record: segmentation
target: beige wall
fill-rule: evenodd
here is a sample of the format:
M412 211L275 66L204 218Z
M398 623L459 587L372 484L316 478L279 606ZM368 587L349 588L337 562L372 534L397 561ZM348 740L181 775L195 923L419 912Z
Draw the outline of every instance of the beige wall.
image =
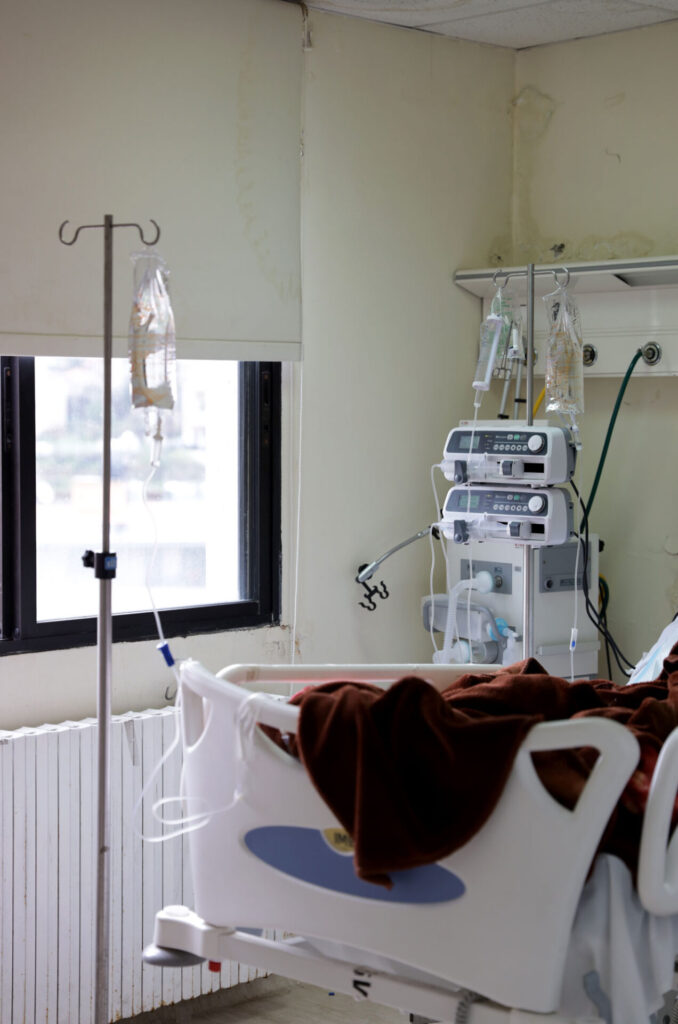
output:
M563 244L562 261L678 254L678 220L674 217L678 155L675 100L678 93L678 21L659 26L524 51L517 53L515 109L514 247L508 262L553 261L552 246ZM635 661L678 609L678 528L675 515L678 499L678 484L672 466L678 396L676 377L631 381L624 399L590 524L607 542L600 569L612 586L611 627L628 657ZM584 492L588 492L621 379L586 382L583 467Z
M516 61L514 225L515 261L552 261L552 246L564 245L561 258L569 261L674 254L678 251L678 222L674 216L678 147L676 99L678 92L678 20L662 25L518 52Z
M384 578L392 595L372 613L358 607L363 591L352 581L358 566L425 526L435 515L428 468L440 459L449 424L472 411L469 383L475 356L479 303L453 286L452 272L464 262L487 262L494 236L508 232L510 199L512 53L350 19L316 15L312 18L313 50L307 55L303 297L305 350L300 645L304 660L431 660L431 645L421 624L420 599L429 589L430 552L424 539L385 562L378 579Z
M676 24L521 52L507 51L319 13L311 17L313 48L305 54L303 113L305 124L302 194L303 384L303 434L299 461L298 418L301 369L287 367L283 515L285 603L283 627L173 641L176 657L197 656L213 669L232 661L286 661L290 648L297 470L300 462L302 479L298 646L301 660L429 660L431 647L419 619L420 596L428 591L429 555L425 540L400 552L381 571L392 595L371 614L357 606L362 592L352 580L357 567L432 520L429 473L451 424L471 413L469 382L475 358L479 303L451 285L455 268L551 258L550 247L565 242L564 259L645 255L678 252L678 227L672 222L672 174L678 160L672 105L676 82ZM678 385L672 380L630 382L592 522L608 544L601 565L613 588L612 625L635 659L678 606L678 531L673 518L676 485L667 462ZM92 648L0 660L0 728L93 714L96 664ZM114 651L114 706L117 711L162 704L167 678L152 644L126 644ZM619 381L596 381L587 386L583 481L587 490ZM51 159L59 159L59 139L50 139ZM200 58L186 53L186 74Z
M298 648L302 660L430 660L430 644L420 620L419 599L428 589L430 555L425 540L395 556L382 570L392 596L371 614L358 607L361 591L354 581L357 566L430 522L434 514L428 467L439 459L450 423L471 412L468 383L474 364L479 302L453 287L452 273L460 264L487 263L499 239L510 235L513 53L356 20L314 14L311 25L314 48L305 54L302 276L304 323L302 481ZM93 714L97 658L91 648L40 655L7 657L0 661L0 728ZM172 641L175 657L196 656L214 669L235 661L286 661L290 651L298 445L300 368L286 368L283 463L284 625L276 628ZM153 644L118 644L114 652L114 711L161 705L168 678ZM183 53L182 74L200 69L200 53ZM59 136L50 137L51 159L61 160ZM301 48L300 11L283 4L284 14L299 18L298 44ZM163 215L171 231L171 210Z

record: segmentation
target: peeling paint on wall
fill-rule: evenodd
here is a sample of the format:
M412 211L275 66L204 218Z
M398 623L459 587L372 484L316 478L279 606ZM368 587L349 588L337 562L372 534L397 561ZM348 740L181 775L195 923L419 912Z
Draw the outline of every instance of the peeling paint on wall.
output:
M513 248L510 263L539 262L549 262L553 258L550 249L555 244L563 244L554 239L545 239L541 234L532 210L531 199L531 186L535 173L535 158L542 139L546 136L557 105L555 101L532 85L523 88L513 102L515 156L514 161Z
M652 239L638 232L620 232L608 238L601 238L593 235L585 237L576 245L572 247L568 254L570 259L581 261L618 259L627 258L638 258L654 255L655 245Z
M561 103L532 85L523 88L513 102L515 156L514 161L513 234L511 247L507 250L503 247L504 239L497 240L496 249L498 256L488 262L492 265L521 265L529 262L586 261L644 257L663 253L662 245L656 240L638 231L621 231L609 236L589 235L582 238L550 237L544 234L533 210L532 195L538 173L537 160L540 149L553 131L553 116ZM622 166L622 154L604 146L604 153L612 166ZM606 107L616 107L625 101L626 93L618 93L603 100ZM578 199L573 194L572 203ZM563 187L563 179L557 187Z
M511 261L513 249L513 242L511 233L510 232L498 236L491 241L488 251L487 260L485 261L487 266L506 266L511 265Z

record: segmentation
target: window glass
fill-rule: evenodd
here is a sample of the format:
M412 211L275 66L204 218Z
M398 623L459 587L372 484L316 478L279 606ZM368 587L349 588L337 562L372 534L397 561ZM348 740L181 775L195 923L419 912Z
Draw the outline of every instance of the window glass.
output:
M118 573L112 589L114 613L148 610L147 573L158 609L232 602L247 597L240 591L239 398L239 364L227 361L177 361L176 409L163 414L164 441L160 466L147 484L147 503L143 501L144 484L149 476L152 441L147 435L144 411L131 409L128 364L126 358L113 361L112 391L111 502L111 549L118 554ZM36 619L42 621L90 616L97 614L98 590L91 571L82 568L81 557L85 549L101 550L101 457L103 368L101 359L39 358L35 360L36 480Z

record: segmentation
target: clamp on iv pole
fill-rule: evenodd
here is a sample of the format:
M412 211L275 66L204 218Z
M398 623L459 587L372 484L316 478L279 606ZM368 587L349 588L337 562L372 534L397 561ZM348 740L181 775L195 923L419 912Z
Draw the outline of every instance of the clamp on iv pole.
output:
M96 893L95 965L95 1024L109 1024L110 898L110 753L112 621L111 589L117 563L116 555L110 551L111 417L112 313L113 265L113 228L136 227L144 245L156 245L160 235L160 227L151 219L156 231L155 239L147 240L140 225L136 223L114 223L112 215L105 215L103 224L79 226L69 242L62 233L69 221L64 221L59 227L59 240L69 246L75 243L82 229L104 229L103 337L104 385L103 389L102 530L102 551L98 553L87 550L83 556L83 564L94 569L95 576L99 581L99 607L97 627L98 674L97 678L98 766Z

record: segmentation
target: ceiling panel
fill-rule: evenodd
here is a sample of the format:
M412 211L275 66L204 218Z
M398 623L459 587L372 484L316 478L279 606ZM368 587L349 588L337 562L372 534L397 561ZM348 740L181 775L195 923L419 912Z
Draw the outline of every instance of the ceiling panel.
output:
M678 0L309 0L308 7L333 13L353 16L478 42L505 46L516 49L642 27L678 18Z
M515 10L543 4L546 0L392 0L388 2L373 0L318 0L307 5L324 11L361 17L371 20L409 27L434 27L441 22L447 22L453 19Z
M518 49L640 27L675 19L676 15L670 11L647 6L643 8L634 1L616 0L612 9L605 4L592 3L588 0L550 0L530 7L468 18L456 18L448 22L438 23L431 29L439 33L469 40Z

